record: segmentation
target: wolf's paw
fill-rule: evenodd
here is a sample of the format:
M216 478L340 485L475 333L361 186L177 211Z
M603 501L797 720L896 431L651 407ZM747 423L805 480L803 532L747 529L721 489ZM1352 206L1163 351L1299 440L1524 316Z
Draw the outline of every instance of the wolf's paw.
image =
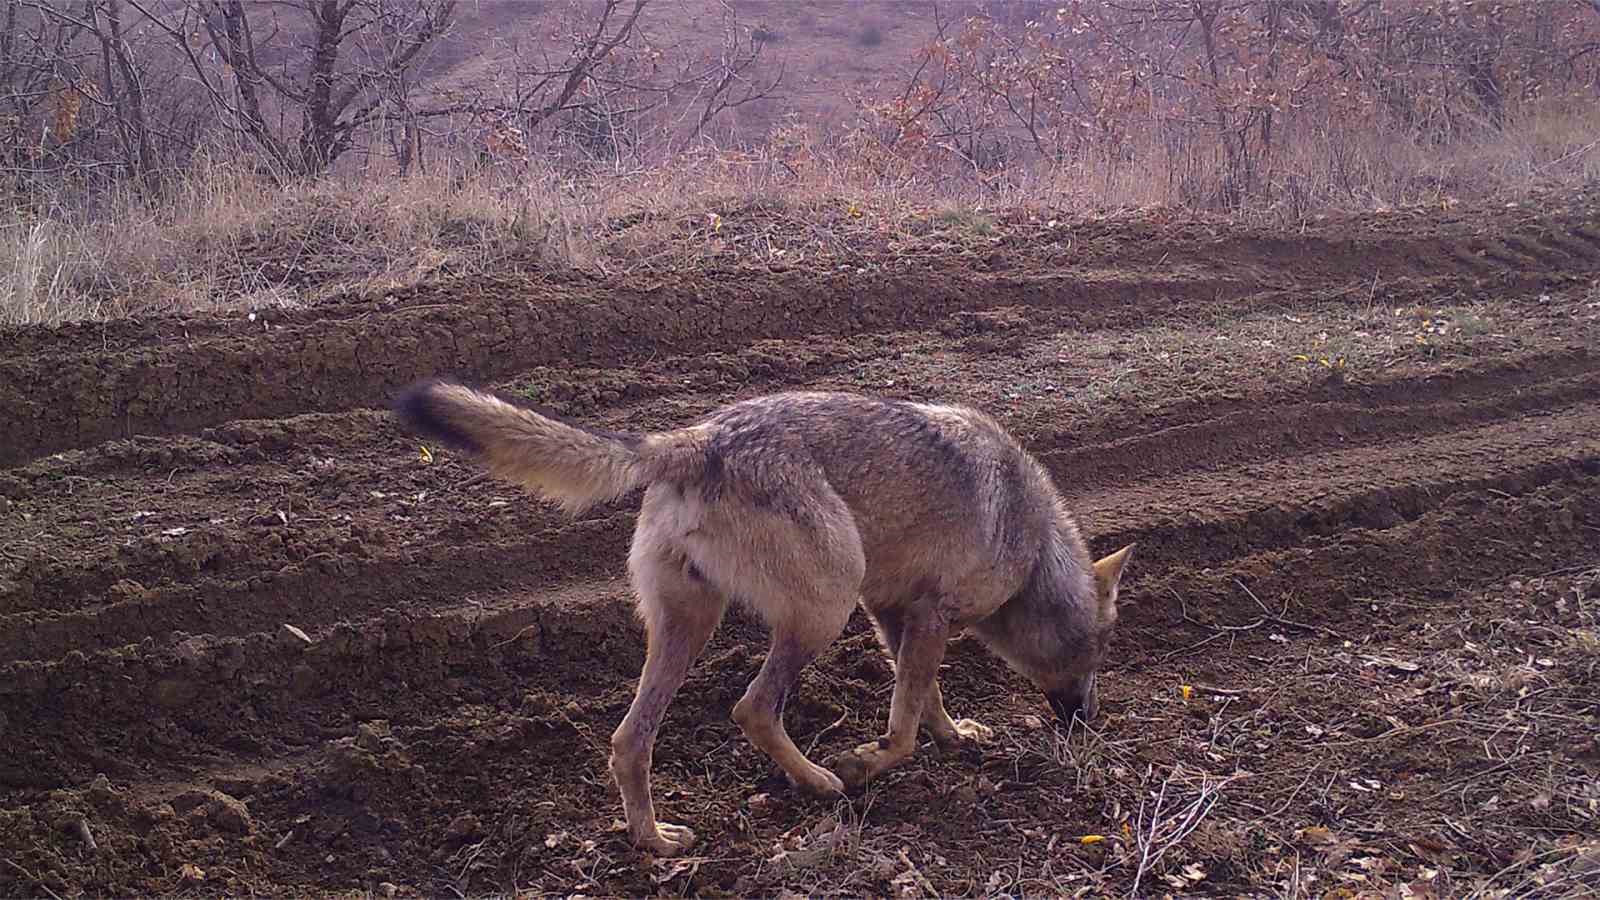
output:
M847 788L856 788L905 758L910 752L887 747L887 741L881 740L860 745L853 750L842 754L829 762Z
M952 722L953 729L944 732L934 734L935 742L944 750L957 750L967 746L981 744L990 740L994 734L993 729L973 719L963 719Z
M661 857L671 857L680 854L695 843L696 836L692 829L685 826L662 822L656 822L655 833L635 841L635 845L640 849Z
M812 764L800 777L790 774L787 779L796 789L816 797L835 798L844 793L845 786L840 777L826 768Z

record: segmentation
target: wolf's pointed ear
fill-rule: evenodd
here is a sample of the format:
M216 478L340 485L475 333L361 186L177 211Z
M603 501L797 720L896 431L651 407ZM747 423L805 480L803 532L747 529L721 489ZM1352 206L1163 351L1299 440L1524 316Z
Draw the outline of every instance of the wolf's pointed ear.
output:
M1114 611L1121 577L1135 544L1131 543L1119 550L1093 563L1093 568L1100 600L1110 611Z

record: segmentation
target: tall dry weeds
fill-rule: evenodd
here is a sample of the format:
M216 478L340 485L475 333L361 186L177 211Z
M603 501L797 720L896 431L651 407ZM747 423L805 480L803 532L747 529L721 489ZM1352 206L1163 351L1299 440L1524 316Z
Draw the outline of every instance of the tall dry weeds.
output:
M632 170L572 174L544 164L444 165L433 173L397 178L366 173L281 183L247 168L232 155L207 159L156 193L99 193L63 187L49 196L13 201L0 216L0 325L48 324L131 315L230 310L311 303L339 294L374 295L441 278L530 269L571 268L607 273L626 268L695 265L709 255L780 255L810 242L822 253L850 250L857 233L890 234L917 219L982 207L992 212L1023 206L1069 216L1096 210L1156 207L1214 210L1227 178L1227 161L1216 142L1147 139L1052 164L1018 167L991 174L933 170L861 139L784 132L766 146L740 152L690 152ZM1523 195L1532 190L1589 185L1600 175L1600 113L1583 105L1530 109L1503 131L1482 124L1443 143L1426 134L1386 133L1360 123L1299 124L1267 164L1261 190L1228 214L1240 220L1289 226L1323 213ZM784 245L747 234L734 241L720 233L722 218L755 210L811 232ZM845 210L854 231L817 222Z

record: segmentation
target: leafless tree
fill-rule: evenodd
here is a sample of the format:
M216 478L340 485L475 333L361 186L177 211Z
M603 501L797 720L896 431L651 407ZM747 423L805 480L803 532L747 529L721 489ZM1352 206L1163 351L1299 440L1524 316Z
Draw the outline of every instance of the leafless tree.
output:
M173 85L178 72L170 54L151 53L150 26L137 14L131 18L124 0L0 0L0 135L9 171L32 178L64 170L146 179L182 162L194 149L200 127L194 106Z
M765 67L764 46L738 19L731 6L724 6L720 22L723 38L717 51L699 54L665 49L648 35L650 0L575 0L562 9L558 29L565 37L559 44L524 42L513 36L503 48L507 64L486 82L471 86L416 112L427 120L441 113L467 112L497 120L531 142L538 136L548 148L570 147L588 155L614 159L639 150L649 121L669 137L698 136L727 111L773 97L783 78L782 64Z
M358 144L359 135L386 115L404 111L406 77L432 43L449 27L457 0L201 0L184 0L175 10L148 0L127 0L168 35L190 63L193 75L221 114L224 126L245 137L284 172L301 175L319 175Z
M7 165L42 172L66 166L136 177L175 170L211 135L232 135L284 176L317 176L353 153L385 149L405 172L422 161L428 145L457 137L466 123L476 146L519 147L524 157L538 134L538 152L575 151L579 160L620 160L656 137L668 143L699 138L733 110L773 97L784 72L727 4L719 14L720 42L698 33L678 46L664 45L649 34L650 0L576 0L518 17L540 33L468 49L497 61L474 80L439 89L428 67L453 25L458 0L0 0L0 151Z

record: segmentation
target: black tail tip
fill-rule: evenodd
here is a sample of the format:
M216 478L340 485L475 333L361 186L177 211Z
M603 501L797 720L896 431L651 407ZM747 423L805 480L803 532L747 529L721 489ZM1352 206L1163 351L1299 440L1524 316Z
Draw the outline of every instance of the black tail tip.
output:
M474 452L482 449L472 436L458 427L451 419L448 406L437 393L437 388L459 385L458 381L445 378L426 378L414 382L401 391L393 405L393 412L406 428L420 435L438 440L448 445Z

